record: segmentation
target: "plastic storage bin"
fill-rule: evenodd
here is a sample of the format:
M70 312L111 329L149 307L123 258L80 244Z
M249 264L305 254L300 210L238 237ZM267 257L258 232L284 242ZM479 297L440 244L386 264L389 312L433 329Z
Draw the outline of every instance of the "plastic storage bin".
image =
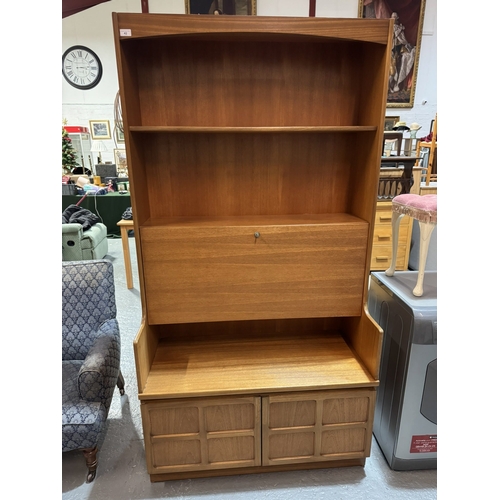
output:
M368 307L371 315L384 330L384 339L381 359L380 382L376 402L373 433L392 470L432 469L437 467L437 271L425 272L423 296L415 297L412 292L417 280L417 271L395 272L394 277L388 277L382 272L371 273Z

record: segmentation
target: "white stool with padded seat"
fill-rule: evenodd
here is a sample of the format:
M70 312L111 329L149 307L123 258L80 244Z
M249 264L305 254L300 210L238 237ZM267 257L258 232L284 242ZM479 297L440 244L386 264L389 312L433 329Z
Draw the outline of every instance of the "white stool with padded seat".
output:
M423 284L427 257L430 239L432 232L437 224L437 195L433 194L428 195L406 194L402 194L393 198L392 203L392 229L393 241L391 265L384 273L388 276L393 276L395 272L400 221L405 214L419 221L420 231L420 246L418 272L416 285L412 294L419 297L423 295Z

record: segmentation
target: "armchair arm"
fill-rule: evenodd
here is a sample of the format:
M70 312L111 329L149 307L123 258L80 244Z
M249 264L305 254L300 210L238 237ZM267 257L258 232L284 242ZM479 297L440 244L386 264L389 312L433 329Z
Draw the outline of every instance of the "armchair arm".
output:
M75 223L62 223L62 261L69 261L82 260L83 256L82 253L81 242L83 235L83 229L81 224Z
M101 324L97 333L96 339L79 371L78 378L78 390L80 398L86 401L93 402L101 402L109 409L115 386L117 382L120 366L120 339L118 323L116 319L109 319Z
M62 225L62 234L77 234L80 239L83 234L83 227L81 224L77 223L65 223L63 224Z

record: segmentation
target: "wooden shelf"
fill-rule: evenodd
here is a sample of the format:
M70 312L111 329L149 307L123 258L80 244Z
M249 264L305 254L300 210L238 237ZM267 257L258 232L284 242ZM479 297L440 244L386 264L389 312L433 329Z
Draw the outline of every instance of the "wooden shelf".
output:
M248 394L302 390L372 387L378 385L360 363L339 334L328 332L320 332L297 336L285 335L273 335L250 338L238 338L212 335L205 338L162 339L159 344L146 382L145 389L139 396L141 400L236 394Z
M169 217L149 219L142 224L141 227L159 227L163 226L176 227L234 227L277 226L295 226L302 225L306 226L333 225L359 225L364 227L367 223L361 219L352 215L344 213L336 213L334 214L307 214L285 215L258 215L236 216L227 216Z
M129 131L144 133L302 133L306 132L317 133L323 132L328 133L374 132L378 129L374 126L280 126L266 127L262 126L242 127L219 127L209 126L205 127L189 126L131 126Z

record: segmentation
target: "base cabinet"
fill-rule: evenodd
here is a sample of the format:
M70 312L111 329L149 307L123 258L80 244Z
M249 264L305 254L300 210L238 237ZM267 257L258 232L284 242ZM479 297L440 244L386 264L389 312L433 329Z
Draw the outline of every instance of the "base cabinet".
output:
M248 397L206 398L142 403L142 415L144 423L148 471L151 475L162 474L162 479L166 479L169 473L204 471L234 468L281 465L362 458L369 456L371 443L372 423L375 399L375 389L361 389L357 390L307 392Z

